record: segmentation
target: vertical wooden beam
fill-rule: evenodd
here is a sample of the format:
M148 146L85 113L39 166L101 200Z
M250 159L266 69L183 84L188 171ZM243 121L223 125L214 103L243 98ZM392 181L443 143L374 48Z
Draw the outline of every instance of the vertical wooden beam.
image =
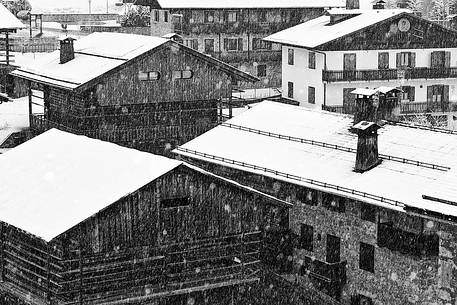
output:
M79 232L79 277L79 304L82 305L83 305L83 260L82 237L82 229L80 225Z
M10 49L9 42L9 32L7 31L5 32L6 40L6 65L8 66L10 63L9 56L10 58L9 51L9 47Z
M32 37L32 15L33 14L29 13L29 33L31 39Z
M48 305L49 304L51 304L51 296L50 277L50 272L51 274L50 267L50 247L48 242L46 245L46 250L47 254L46 263L47 277L46 275L47 287L47 292L46 297Z
M4 264L5 266L4 259L4 223L2 222L0 222L0 282L3 282L4 280Z
M28 96L29 118L29 125L31 128L32 124L32 92L31 81L28 81Z

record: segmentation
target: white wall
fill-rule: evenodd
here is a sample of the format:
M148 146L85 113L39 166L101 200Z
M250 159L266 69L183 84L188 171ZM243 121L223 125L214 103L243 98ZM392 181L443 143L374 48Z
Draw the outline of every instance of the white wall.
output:
M324 85L322 81L322 71L324 67L324 55L316 52L316 65L315 69L309 69L308 65L309 61L308 55L310 51L300 48L296 48L283 46L282 51L282 96L287 99L288 89L288 82L294 82L294 95L293 100L298 101L302 107L303 106L313 108L321 108L321 105L324 99ZM308 103L308 86L315 87L315 104ZM294 65L288 65L288 49L294 49Z
M389 68L396 69L396 54L402 52L416 52L416 67L430 67L431 61L431 52L436 51L447 51L451 52L451 67L457 67L457 48L448 48L446 49L415 49L381 50L355 51L334 51L326 52L327 56L327 70L343 70L343 60L344 54L351 53L356 53L356 66L357 70L372 69L378 69L378 53L383 52L389 52Z

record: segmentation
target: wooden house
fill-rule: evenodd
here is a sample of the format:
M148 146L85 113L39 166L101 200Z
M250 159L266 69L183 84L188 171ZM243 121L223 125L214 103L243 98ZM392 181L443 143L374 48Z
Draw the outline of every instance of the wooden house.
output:
M195 0L123 0L124 3L149 6L151 10L151 25L153 29L167 22L172 22L174 27L173 31L182 35L186 45L194 49L241 68L250 73L260 78L262 82L243 84L245 88L262 87L281 87L281 49L280 45L262 41L263 38L276 32L322 15L327 8L345 7L345 0L251 0L247 1L237 0L226 1L220 0L203 1Z
M455 158L457 151L457 132L401 123L384 122L381 127L369 122L358 122L355 126L352 116L310 109L266 101L259 104L180 147L174 151L183 159L262 191L293 204L289 212L289 228L293 237L292 264L286 268L279 268L274 272L290 284L291 291L301 290L305 304L451 304L457 301L455 286L457 279L457 168ZM287 300L276 299L276 304L301 304L299 299ZM271 257L271 265L285 261L288 257Z
M280 211L288 212L286 203L252 189L179 161L120 146L115 144L51 129L0 156L0 300L13 299L28 304L186 304L190 297L194 304L216 304L229 304L236 295L236 289L259 281L261 244L264 227L280 226Z
M18 69L11 73L17 80L17 89L23 88L18 84L27 82L29 96L33 95L31 88L42 90L44 95L44 115L35 115L30 112L31 128L39 133L53 127L67 131L117 143L126 146L161 154L178 144L182 144L215 126L218 122L222 103L231 99L232 88L239 80L248 81L256 81L257 79L226 64L184 46L172 40L157 37L112 33L94 33L78 40L68 37L61 40L60 49L29 66Z
M8 73L14 69L14 55L10 51L10 34L15 32L19 29L25 28L24 24L18 19L0 2L0 103L8 99L7 92L7 77Z

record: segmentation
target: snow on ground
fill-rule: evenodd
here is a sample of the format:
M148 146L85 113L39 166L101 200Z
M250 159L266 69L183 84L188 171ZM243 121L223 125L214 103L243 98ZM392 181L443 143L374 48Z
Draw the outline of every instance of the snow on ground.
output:
M28 110L28 96L16 99L11 102L5 102L0 104L0 144L3 143L6 138L13 133L23 130L29 127ZM39 105L32 104L32 113L39 114L43 114L43 100L39 98L33 97L32 102ZM34 91L34 95L42 96L42 91Z
M14 52L10 52L15 55L14 60L15 60L14 65L19 66L19 67L26 66L41 58L50 53L28 53Z

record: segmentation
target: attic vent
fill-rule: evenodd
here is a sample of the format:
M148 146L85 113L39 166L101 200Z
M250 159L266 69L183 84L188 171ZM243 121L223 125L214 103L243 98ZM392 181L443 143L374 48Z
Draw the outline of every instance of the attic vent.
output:
M373 6L373 9L385 9L385 6L386 2L382 0L377 1Z

